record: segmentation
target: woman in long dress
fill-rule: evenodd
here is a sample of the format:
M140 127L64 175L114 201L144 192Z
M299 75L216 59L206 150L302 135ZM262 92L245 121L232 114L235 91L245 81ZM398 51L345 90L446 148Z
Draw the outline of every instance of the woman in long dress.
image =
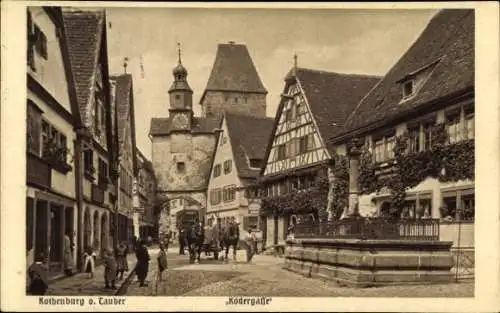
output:
M117 273L117 277L119 281L120 280L123 279L124 273L124 272L128 271L128 262L127 260L128 248L125 242L121 242L118 246L116 250Z
M67 276L71 276L73 273L74 266L73 257L73 243L71 242L70 233L66 233L64 237L64 241L63 250L64 256L63 258L64 270Z
M138 246L136 250L137 264L135 269L138 279L140 283L140 287L146 287L147 285L145 282L149 268L149 263L150 257L144 240L140 240Z

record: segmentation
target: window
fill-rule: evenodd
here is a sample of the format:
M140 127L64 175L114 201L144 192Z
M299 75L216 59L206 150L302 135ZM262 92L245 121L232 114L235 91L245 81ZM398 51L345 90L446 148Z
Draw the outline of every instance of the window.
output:
M41 141L41 130L42 112L34 105L35 104L28 99L27 114L27 151L28 151L40 157Z
M92 173L94 172L93 161L93 153L92 149L88 148L87 147L84 151L84 171L88 173Z
M235 200L236 192L235 186L227 186L229 187L224 187L222 192L223 196L223 201L226 202L230 202Z
M286 156L295 157L297 154L297 138L293 138L287 142L286 147Z
M432 134L433 124L428 123L428 124L423 125L423 143L422 145L424 150L430 150L432 146Z
M381 140L375 141L375 142L374 152L375 162L382 162L384 159L384 141L382 138Z
M465 190L466 191L459 190L453 196L453 193L443 198L443 206L441 209L441 217L444 218L457 221L473 221L475 214L475 198L474 193L469 193ZM461 206L459 208L458 204ZM459 203L457 203L458 199Z
M27 62L29 67L33 70L35 70L34 55L34 50L33 52L34 44L33 23L32 17L30 12L27 9L27 37L28 41L27 46Z
M385 159L388 160L394 159L394 151L395 139L393 135L392 137L386 138L386 152Z
M454 116L448 118L447 126L448 140L449 143L453 143L457 142L461 140L460 122L460 118L459 114Z
M222 134L221 133L220 146L222 146L227 143L227 137Z
M403 99L411 97L414 93L414 84L413 80L410 80L404 83L403 84Z
M227 160L225 161L224 162L224 174L227 174L231 172L232 168L232 160Z
M475 137L475 127L474 112L472 112L465 115L465 127L466 125L465 138L468 139L474 139Z
M416 153L420 151L420 131L419 126L418 128L414 128L409 130L409 153Z
M221 166L222 165L218 164L214 166L213 175L214 178L220 176L221 174Z
M185 170L185 163L183 162L177 162L177 171L180 172L184 172Z
M277 161L282 160L286 158L286 146L285 144L281 144L276 147L277 151Z
M468 221L474 220L475 214L475 199L474 194L470 195L467 195L462 197L462 219Z
M215 189L210 191L210 202L212 205L216 205L220 203L221 201L221 190L219 189Z
M238 99L236 96L234 99L234 103L237 104L238 103Z
M66 136L59 131L52 125L46 120L42 119L42 141L41 145L42 151L42 157L48 159L66 164L67 160L67 153L68 149Z
M35 50L42 58L46 59L48 58L47 47L47 40L46 36L41 30L38 25L35 24L34 27L33 39L34 39Z
M101 158L99 158L98 165L99 174L98 172L99 180L99 181L106 182L107 182L108 174L108 164Z
M299 154L302 154L308 151L310 146L309 143L309 136L304 136L299 139Z
M176 100L180 100L181 96L178 94L176 94L175 97Z
M243 228L247 230L249 229L256 230L258 229L258 217L256 216L246 216L244 217L243 218Z
M249 159L250 167L253 168L261 168L262 164L262 159Z
M104 131L106 128L106 109L104 105L100 105L100 109L101 113L100 112L101 118L101 122L100 126L102 131Z

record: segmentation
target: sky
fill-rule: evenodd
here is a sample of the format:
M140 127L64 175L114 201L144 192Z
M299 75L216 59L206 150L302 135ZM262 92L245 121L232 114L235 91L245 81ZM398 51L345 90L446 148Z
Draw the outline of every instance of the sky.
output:
M209 8L107 8L108 53L110 74L124 73L123 60L128 57L127 73L132 73L133 79L137 147L147 158L151 158L151 142L148 135L151 117L168 117L169 100L167 92L173 80L172 71L177 64L177 42L181 43L182 61L188 72L188 82L193 90L194 114L200 116L199 101L207 82L213 65L218 44L233 41L238 44L246 44L261 79L268 92L267 99L267 116L274 116L283 90L285 75L293 65L293 54L297 54L299 67L310 68L342 73L384 75L413 43L423 30L436 11L419 9L405 10L369 9L275 9Z

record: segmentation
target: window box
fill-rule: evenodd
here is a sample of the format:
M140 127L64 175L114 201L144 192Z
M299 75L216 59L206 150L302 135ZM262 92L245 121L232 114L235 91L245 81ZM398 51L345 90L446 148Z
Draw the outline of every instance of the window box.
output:
M86 170L85 169L84 176L85 178L91 181L94 181L95 179L94 175L95 171L95 168L92 167L90 168Z

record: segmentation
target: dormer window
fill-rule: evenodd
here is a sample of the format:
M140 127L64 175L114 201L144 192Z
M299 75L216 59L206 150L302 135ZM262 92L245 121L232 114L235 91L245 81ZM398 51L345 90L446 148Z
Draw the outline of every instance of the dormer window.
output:
M403 99L409 98L409 97L413 96L413 95L415 91L414 84L414 80L409 80L405 82L404 81L402 88L403 86Z
M260 159L251 158L253 159L249 159L250 167L253 168L260 168L262 163L262 160Z

